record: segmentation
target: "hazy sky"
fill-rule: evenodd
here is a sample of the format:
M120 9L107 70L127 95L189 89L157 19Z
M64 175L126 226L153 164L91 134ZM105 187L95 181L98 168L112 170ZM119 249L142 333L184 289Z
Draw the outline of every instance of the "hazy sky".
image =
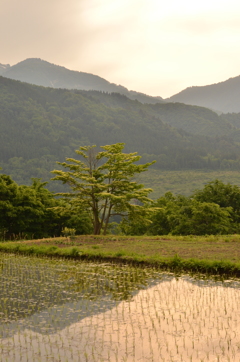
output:
M210 84L222 81L240 75L240 0L204 0L198 1L188 0L51 0L0 0L0 63L13 65L22 60L35 57L75 70L96 74L114 83L123 85L130 89L153 95L158 95L164 98L172 95L189 86Z

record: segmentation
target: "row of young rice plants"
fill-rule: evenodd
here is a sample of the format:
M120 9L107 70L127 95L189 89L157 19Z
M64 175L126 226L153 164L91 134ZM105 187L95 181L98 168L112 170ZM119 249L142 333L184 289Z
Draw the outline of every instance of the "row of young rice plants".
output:
M40 243L34 241L16 242L0 242L0 252L11 253L15 253L19 255L44 256L60 258L69 258L77 260L94 260L110 262L130 263L138 265L154 266L166 271L174 272L203 273L207 275L219 275L231 277L240 277L240 271L238 239L229 244L227 241L216 242L215 238L210 242L199 240L185 240L185 244L181 245L178 240L171 241L163 239L159 241L155 239L148 241L148 239L133 241L111 238L104 239L100 244L92 244L85 241L81 242L68 239L59 239L52 239L41 240ZM188 252L193 249L192 254L195 257L185 256L185 248ZM179 251L180 255L176 254L176 250ZM112 243L112 239L117 240ZM221 255L225 255L224 260ZM199 255L198 259L195 255Z
M240 360L240 281L232 279L223 281L185 275L180 276L164 273L155 268L127 265L58 259L0 253L0 362L35 361L88 362L115 361L185 361L208 361L232 362Z

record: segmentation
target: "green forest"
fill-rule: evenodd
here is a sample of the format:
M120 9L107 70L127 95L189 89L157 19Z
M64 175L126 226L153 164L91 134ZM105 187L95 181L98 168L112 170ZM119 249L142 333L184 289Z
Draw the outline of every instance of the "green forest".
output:
M201 189L195 191L191 196L175 195L170 192L145 205L145 214L150 222L144 224L138 214L124 221L112 219L109 225L108 232L120 233L124 235L208 235L240 233L240 189L237 185L226 184L219 180L215 180L208 183ZM56 196L46 188L46 184L37 179L32 179L31 186L19 185L7 175L1 174L0 179L0 211L1 215L0 224L0 240L9 240L35 239L65 235L63 230L73 230L77 235L94 233L89 214L81 204L77 205Z
M148 226L144 226L136 220L129 221L122 229L125 234L130 235L140 235L144 234L151 235L201 235L232 234L240 232L239 224L240 218L240 189L237 185L225 184L217 179L206 184L203 189L195 191L192 195L188 197L181 195L175 195L170 192L159 198L154 202L154 206L160 209L151 216L151 222Z
M0 164L2 168L2 173L9 175L19 184L30 185L31 177L40 178L45 182L51 179L50 171L54 168L57 160L64 161L65 157L71 157L79 146L94 145L100 146L119 142L125 142L127 152L139 152L142 156L142 163L156 160L154 168L161 171L200 170L225 170L229 171L240 170L240 144L239 115L219 115L205 108L174 103L168 104L143 104L137 101L130 100L126 96L115 93L110 94L96 91L72 91L64 89L55 89L36 86L0 77ZM61 190L61 186L56 184L54 191Z
M127 215L123 213L133 207L127 202L122 210L124 217L117 218L109 214L109 226L105 228L105 232L121 233L127 235L161 235L165 234L180 235L226 234L239 232L240 204L239 178L240 160L240 114L218 114L206 108L175 103L144 104L116 93L45 88L0 77L0 211L2 216L0 222L0 236L2 240L32 239L59 236L66 230L79 234L93 234L92 221L83 203L73 203L60 195L69 191L69 182L60 182L64 180L55 176L55 181L50 181L57 162L64 168L66 158L72 159L79 148L95 146L98 153L103 145L124 144L126 153L138 153L142 156L136 159L136 169L150 165L149 170L141 175L131 175L133 184L138 185L145 184L149 191L149 203L139 200L143 213ZM148 222L142 222L144 214ZM137 194L129 193L133 199Z
M8 176L4 174L0 176L0 211L1 215L0 222L0 235L2 240L37 239L52 236L60 236L63 228L75 229L77 234L87 234L91 232L91 226L88 217L84 211L78 212L77 208L72 212L70 205L63 200L54 197L53 193L46 189L46 184L37 179L32 179L31 186L19 185Z
M30 186L17 184L10 176L4 174L0 175L0 211L2 216L0 220L0 238L3 240L34 239L72 234L105 234L113 232L118 234L131 235L208 235L240 233L240 189L237 185L225 184L219 180L210 181L201 189L188 196L178 195L168 192L154 200L150 199L149 195L152 189L148 188L133 179L134 176L146 172L156 161L144 164L138 162L142 158L137 152L129 153L123 152L124 142L111 145L101 146L99 153L94 146L80 147L76 152L80 159L66 158L66 162L57 162L60 169L55 169L50 172L55 175L52 180L68 185L67 191L55 194L46 188L47 182L43 182L39 179L33 178Z

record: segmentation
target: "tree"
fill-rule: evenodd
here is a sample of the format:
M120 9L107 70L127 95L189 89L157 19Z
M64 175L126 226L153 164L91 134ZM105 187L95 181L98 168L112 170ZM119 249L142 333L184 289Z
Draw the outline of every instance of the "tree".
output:
M192 202L192 214L191 223L192 229L191 234L198 235L213 234L211 235L222 234L227 234L231 231L232 227L232 223L231 214L232 208L230 207L221 208L219 205L211 202L198 202L194 200Z
M210 182L206 184L202 190L198 190L193 194L193 198L201 202L209 202L217 204L222 208L232 208L231 215L234 224L234 228L235 228L234 232L239 232L240 214L240 189L237 185L225 184L221 181L216 179L216 180Z
M173 235L196 235L219 234L227 234L232 231L232 220L231 216L232 208L228 207L221 208L218 204L211 202L200 202L193 198L180 195L175 196L169 192L157 200L155 205L160 208L153 216L151 219L152 222L147 231L149 234L160 235L172 234Z
M1 216L0 223L0 232L1 236L8 238L14 238L14 237L29 233L31 234L31 225L37 222L42 219L44 212L41 202L37 199L35 191L31 187L22 185L20 186L12 180L10 176L6 175L0 175L0 212Z
M232 208L240 214L240 189L237 185L225 184L221 181L217 179L207 183L202 190L196 190L192 196L197 200L203 202L213 202L217 204L221 207L234 207Z
M57 170L51 171L56 175L52 180L60 180L71 187L72 192L61 193L57 194L70 199L72 204L83 209L88 211L92 221L93 228L93 232L96 236L102 232L105 234L111 217L117 215L122 215L124 218L129 217L134 217L143 218L144 210L146 204L151 204L151 200L147 196L152 190L147 188L133 180L133 175L148 170L146 169L156 161L154 161L144 164L134 164L142 158L136 152L127 154L123 153L124 143L117 143L117 144L102 146L103 151L96 153L95 146L89 146L81 147L75 152L85 159L83 161L70 158L66 158L66 162L56 162L60 165L70 170L68 171Z

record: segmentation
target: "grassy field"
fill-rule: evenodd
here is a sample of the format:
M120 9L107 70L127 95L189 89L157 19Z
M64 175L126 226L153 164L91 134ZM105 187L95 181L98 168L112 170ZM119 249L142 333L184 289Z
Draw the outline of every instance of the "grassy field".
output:
M109 236L96 236L86 235L84 236L76 236L69 238L61 238L21 241L19 242L6 242L0 243L0 251L53 256L80 258L98 258L124 262L133 262L158 265L160 267L174 269L225 274L240 276L240 235L216 236L197 237L193 236L181 236L175 237L171 236L143 237Z
M240 171L210 171L196 170L174 171L163 171L150 168L148 171L138 176L137 181L144 184L146 188L147 187L153 188L153 192L149 195L152 199L156 199L160 197L169 191L175 194L179 194L187 196L191 195L196 189L202 189L206 183L218 179L225 183L231 183L229 184L240 186Z

